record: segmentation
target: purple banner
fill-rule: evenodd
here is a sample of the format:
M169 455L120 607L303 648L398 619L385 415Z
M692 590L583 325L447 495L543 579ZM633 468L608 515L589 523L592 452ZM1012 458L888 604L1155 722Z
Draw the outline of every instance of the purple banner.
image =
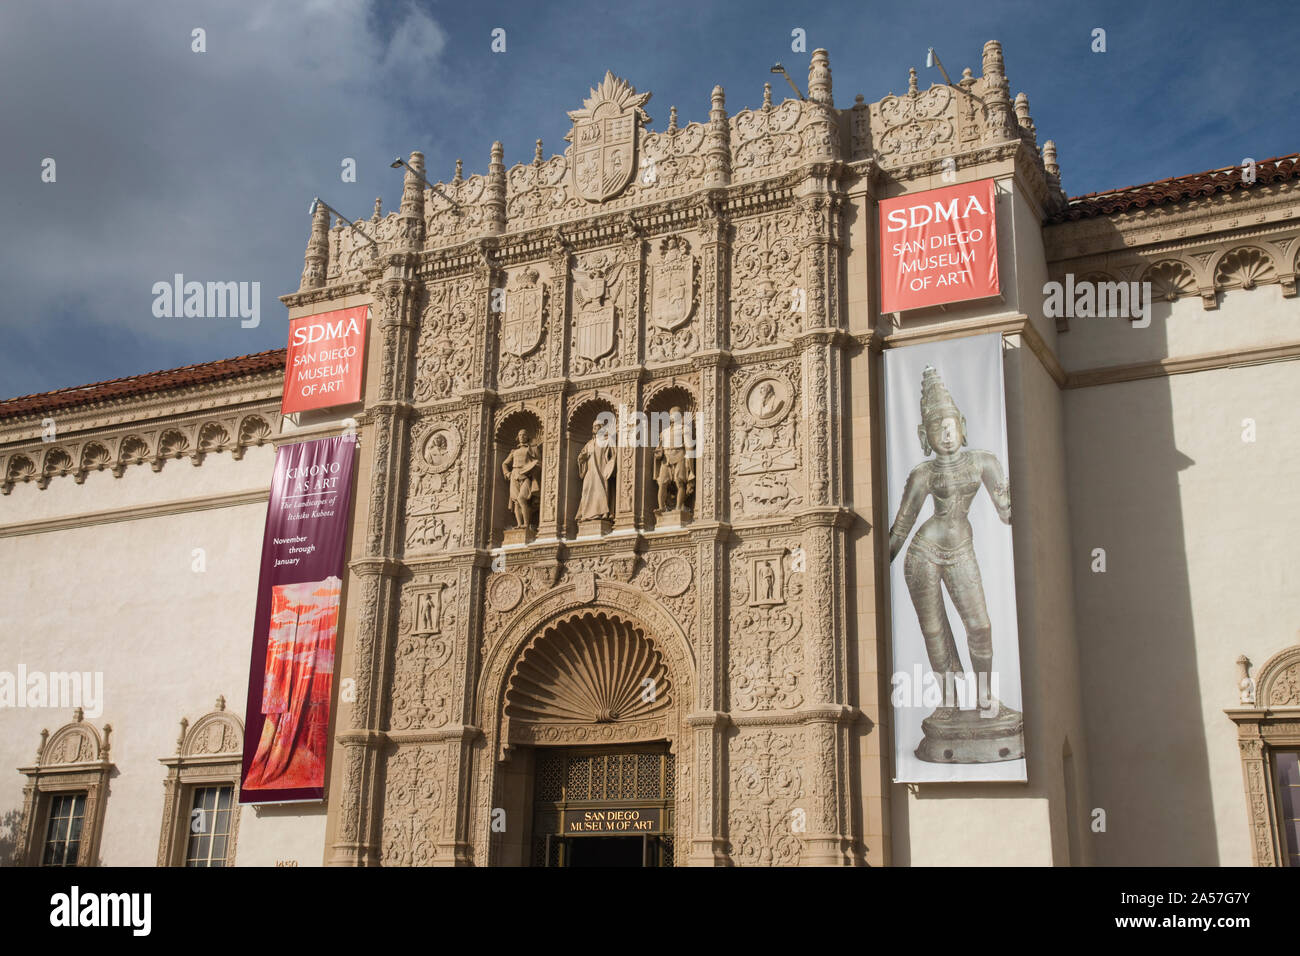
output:
M264 535L247 700L240 803L264 803L324 798L335 650L356 447L355 437L342 436L282 446L277 452Z

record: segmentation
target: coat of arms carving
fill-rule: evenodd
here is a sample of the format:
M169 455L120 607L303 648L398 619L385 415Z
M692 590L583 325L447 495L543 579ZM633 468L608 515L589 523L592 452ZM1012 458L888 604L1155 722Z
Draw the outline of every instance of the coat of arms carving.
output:
M573 274L575 311L574 324L576 353L583 358L592 362L606 355L614 348L616 323L614 291L622 264L613 264L607 254L599 253L592 256L584 267L575 267Z
M545 287L538 282L539 273L530 267L520 274L517 286L512 289L508 288L505 299L505 317L502 325L501 345L503 352L522 357L537 347L540 341L543 327L543 308Z
M685 239L679 236L669 236L661 243L661 262L651 269L651 279L650 316L654 326L666 332L671 332L679 328L687 322L692 311L694 296L694 262Z
M638 130L651 119L642 108L651 96L650 92L639 94L630 84L607 71L601 83L592 90L582 109L568 112L574 124L566 139L573 144L570 154L576 190L587 201L597 203L610 199L627 187L635 172Z

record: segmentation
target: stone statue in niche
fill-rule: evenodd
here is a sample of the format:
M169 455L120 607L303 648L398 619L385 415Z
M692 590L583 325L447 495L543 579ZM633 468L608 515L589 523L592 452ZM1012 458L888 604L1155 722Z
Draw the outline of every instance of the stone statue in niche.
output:
M535 503L540 491L541 457L539 448L530 443L528 432L522 428L517 434L516 446L507 454L502 464L502 472L508 483L510 508L515 527L507 529L507 536L527 538L528 532L536 526L536 510Z
M616 466L616 457L613 440L604 427L597 423L593 428L592 437L584 446L578 456L578 473L582 483L581 496L577 513L580 534L597 533L607 533L612 527L613 511L610 500L609 483Z
M693 495L695 487L695 463L687 446L685 421L682 409L674 405L668 413L668 427L660 432L659 441L654 451L655 479L658 486L658 505L659 527L683 524L688 514L687 499ZM670 506L670 490L673 497Z
M1023 715L999 702L993 692L992 630L967 512L982 486L987 489L1002 522L1011 522L1009 486L996 455L984 450L966 450L966 422L934 366L925 367L922 378L921 419L917 434L924 454L936 456L923 461L910 472L890 535L890 562L902 548L928 495L934 497L934 513L918 530L905 556L904 575L918 619L932 670L945 689L945 700L922 724L924 736L915 753L919 759L938 763L986 763L1023 758ZM945 588L965 627L969 654L976 682L978 707L969 711L958 708L950 690L964 683L963 669L941 590Z

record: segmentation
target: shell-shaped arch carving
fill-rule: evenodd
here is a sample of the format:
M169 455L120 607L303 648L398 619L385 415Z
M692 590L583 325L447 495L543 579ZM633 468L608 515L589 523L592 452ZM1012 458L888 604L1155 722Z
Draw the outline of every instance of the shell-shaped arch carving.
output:
M179 458L189 450L190 442L184 433L177 429L169 429L160 436L158 447L159 457L164 458L172 457Z
M142 463L150 457L150 446L144 438L136 435L131 435L124 438L119 446L118 461L123 464L135 464Z
M680 392L690 396L690 407L695 407L698 389L697 384L678 377L670 378L656 381L648 387L643 396L643 403L646 408L652 408L658 399L666 393Z
M42 470L43 475L47 477L71 470L74 466L73 459L66 449L59 447L54 447L47 452Z
M1260 284L1275 281L1278 276L1278 271L1271 255L1263 249L1255 246L1243 246L1231 250L1223 255L1217 263L1214 274L1214 285L1216 289L1236 288L1251 289Z
M514 721L544 723L609 723L620 720L639 720L670 708L671 686L663 657L639 627L618 616L602 612L584 612L551 625L525 651L508 683L506 711Z
M253 415L245 417L242 421L239 428L239 443L244 444L251 444L260 445L271 437L271 426L263 417Z
M81 453L81 466L82 470L101 469L108 465L112 459L110 451L102 442L93 441L86 444Z
M1263 709L1270 709L1284 707L1300 707L1300 644L1285 649L1271 657L1259 670L1256 682L1259 689L1257 706Z
M202 425L198 433L198 445L200 450L206 452L223 450L230 442L230 436L225 426L219 422L209 421Z
M1182 296L1194 293L1197 287L1195 272L1187 263L1179 259L1166 259L1152 264L1143 274L1142 281L1151 282L1153 298L1173 302Z
M31 479L36 473L36 466L32 459L26 455L18 454L11 457L6 465L5 480L9 482L23 481Z

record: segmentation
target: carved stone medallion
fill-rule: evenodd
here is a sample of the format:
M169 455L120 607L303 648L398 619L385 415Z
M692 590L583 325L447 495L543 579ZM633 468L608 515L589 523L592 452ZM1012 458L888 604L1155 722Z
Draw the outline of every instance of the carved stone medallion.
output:
M456 459L460 449L461 439L457 430L453 427L434 427L426 439L422 452L425 461L434 472L445 471Z
M659 568L655 579L658 590L668 597L676 597L685 592L690 585L692 578L692 571L689 563L683 558L679 556L672 556L665 560Z
M784 417L790 407L790 397L788 385L781 378L771 377L763 377L756 380L751 386L745 399L745 405L756 422L763 425L772 424Z
M513 571L495 574L489 584L487 590L488 603L496 612L506 612L511 610L519 604L524 594L524 586L522 581Z

